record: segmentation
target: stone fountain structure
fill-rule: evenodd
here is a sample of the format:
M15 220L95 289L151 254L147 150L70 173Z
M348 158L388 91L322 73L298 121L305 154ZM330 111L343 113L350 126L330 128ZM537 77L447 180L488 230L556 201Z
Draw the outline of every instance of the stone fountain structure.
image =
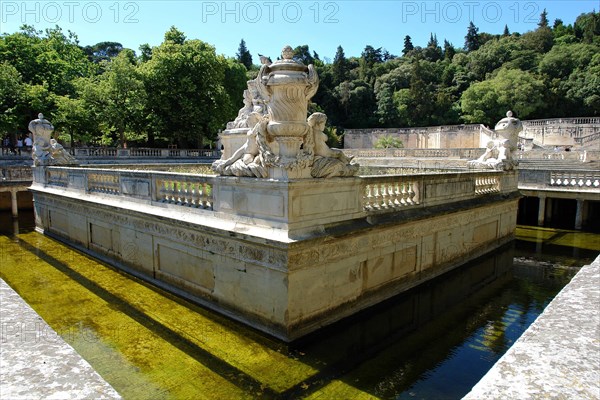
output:
M34 168L33 191L37 230L58 239L145 280L288 342L353 314L496 249L513 238L519 196L516 171L476 170L443 174L356 176L358 165L338 149L326 146L324 113L308 114L308 103L319 85L315 69L293 60L290 46L284 49L281 60L263 64L256 79L248 82L244 106L222 134L223 157L212 165L218 176L89 167L54 166L39 161Z
M287 45L282 51L282 58L274 63L263 64L256 79L248 81L248 88L244 93L244 106L239 112L235 121L228 123L228 129L220 136L224 146L223 157L213 164L213 169L221 175L242 176L281 180L343 176L354 176L358 170L358 164L354 163L339 149L330 149L326 144L327 137L324 133L326 118L324 113L315 113L307 118L308 105L318 88L319 79L316 71L312 65L307 66L293 59L293 49ZM239 138L240 133L245 139L241 145ZM236 150L231 149L234 145L238 145ZM234 143L231 137L239 139Z

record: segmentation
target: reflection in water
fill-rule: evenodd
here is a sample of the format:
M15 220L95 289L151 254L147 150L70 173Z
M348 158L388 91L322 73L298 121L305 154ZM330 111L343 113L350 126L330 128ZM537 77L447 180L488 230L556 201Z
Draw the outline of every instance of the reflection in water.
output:
M582 265L590 261L600 248L592 249L599 236L574 239L571 232L537 231L521 228L516 234L522 239L481 260L462 267L406 293L289 345L279 342L188 302L149 286L33 231L33 217L22 212L19 233L12 238L10 214L0 216L0 275L114 387L126 398L197 398L199 394L211 398L424 398L461 398L515 341L577 270L561 265ZM575 260L571 243L583 243L576 256L590 258Z
M13 217L13 227L12 231L14 236L18 236L19 234L19 219Z

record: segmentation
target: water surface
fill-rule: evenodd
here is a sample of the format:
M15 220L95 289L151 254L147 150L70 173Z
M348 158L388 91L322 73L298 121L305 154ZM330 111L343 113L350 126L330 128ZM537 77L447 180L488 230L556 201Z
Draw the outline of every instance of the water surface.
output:
M14 289L126 399L309 398L458 399L465 395L532 322L581 265L591 262L600 250L600 235L519 226L516 241L497 252L292 344L285 344L153 287L34 231L32 213L22 212L16 225L8 213L0 214L0 276Z

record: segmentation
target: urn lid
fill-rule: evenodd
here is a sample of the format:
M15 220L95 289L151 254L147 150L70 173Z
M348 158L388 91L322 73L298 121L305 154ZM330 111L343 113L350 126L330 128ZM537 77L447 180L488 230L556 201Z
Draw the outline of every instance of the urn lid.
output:
M281 59L277 60L273 64L269 65L269 70L273 72L286 71L297 71L306 72L308 71L308 67L302 63L297 61L293 59L294 52L291 46L287 45L282 49L281 55Z

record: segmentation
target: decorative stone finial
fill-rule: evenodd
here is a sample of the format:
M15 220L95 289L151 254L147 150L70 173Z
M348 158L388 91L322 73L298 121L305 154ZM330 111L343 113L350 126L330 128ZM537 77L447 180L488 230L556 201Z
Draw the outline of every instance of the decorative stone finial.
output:
M507 117L512 118L513 116L513 115L512 111L508 110L510 111L507 111L506 115Z
M39 112L38 117L40 120L44 119L44 116L41 112L40 114Z
M282 52L281 54L283 59L286 60L292 60L293 58L294 52L291 46L290 45L286 45L282 50Z

